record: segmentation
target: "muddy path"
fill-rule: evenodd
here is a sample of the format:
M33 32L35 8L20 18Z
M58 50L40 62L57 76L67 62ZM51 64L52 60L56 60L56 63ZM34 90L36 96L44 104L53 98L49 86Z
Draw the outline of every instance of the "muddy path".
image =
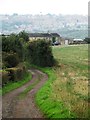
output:
M35 95L39 89L43 86L45 82L48 78L48 76L44 73L36 69L30 69L29 71L32 75L32 79L27 83L21 87L12 91L13 92L8 93L2 97L2 117L5 118L44 118L43 114L41 112L37 106L36 107L34 96L35 98ZM34 83L38 78L39 80L39 82L35 85L33 89L30 89L32 90L28 92L28 93L24 98L20 99L18 97L26 88Z

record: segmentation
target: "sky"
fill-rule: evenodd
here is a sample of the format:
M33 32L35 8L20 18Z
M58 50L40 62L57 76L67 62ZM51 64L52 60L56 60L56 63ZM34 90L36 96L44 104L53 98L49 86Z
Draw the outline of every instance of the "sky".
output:
M11 14L15 13L22 14L49 14L47 13L54 14L66 14L64 15L71 14L69 15L73 14L88 15L88 4L89 0L0 0L0 14Z

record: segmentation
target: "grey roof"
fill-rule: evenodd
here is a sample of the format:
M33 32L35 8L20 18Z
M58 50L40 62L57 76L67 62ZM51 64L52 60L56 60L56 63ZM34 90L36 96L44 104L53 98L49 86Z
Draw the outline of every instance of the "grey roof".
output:
M56 33L29 33L29 37L60 37L60 35Z
M51 37L51 35L47 33L29 33L29 37Z
M50 34L54 37L60 37L60 35L56 33L52 33Z

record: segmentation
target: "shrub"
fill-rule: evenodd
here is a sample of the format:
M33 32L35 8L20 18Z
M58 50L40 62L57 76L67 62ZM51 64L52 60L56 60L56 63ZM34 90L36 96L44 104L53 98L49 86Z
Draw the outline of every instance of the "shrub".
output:
M18 55L22 60L23 52L23 47L21 41L19 40L19 36L15 34L12 34L7 37L3 36L2 37L2 51L6 52L10 53L8 52L13 52L18 54Z
M2 86L3 86L9 82L10 77L8 71L2 71Z
M25 42L29 41L29 37L27 32L23 31L22 31L18 34L19 38L23 38Z
M8 80L10 81L17 81L21 80L26 72L26 70L24 66L20 67L16 67L12 68L8 68L5 70L9 72L10 79Z
M28 49L28 55L31 63L39 66L45 67L50 66L50 67L54 65L55 61L53 56L51 47L50 46L50 42L45 40L39 40L35 41L29 42L27 47Z
M3 52L2 57L3 66L6 67L4 66L11 68L11 67L15 67L19 62L19 58L17 54L15 53L7 53Z

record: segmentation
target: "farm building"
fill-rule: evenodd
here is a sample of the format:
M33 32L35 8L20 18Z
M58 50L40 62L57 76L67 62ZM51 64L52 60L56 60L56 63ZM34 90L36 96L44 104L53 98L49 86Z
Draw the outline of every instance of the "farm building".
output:
M60 38L61 44L62 45L68 45L73 43L73 39L72 38L68 38L62 37Z
M54 39L56 41L60 42L60 35L56 33L29 33L29 40L34 40L43 39L52 41Z

